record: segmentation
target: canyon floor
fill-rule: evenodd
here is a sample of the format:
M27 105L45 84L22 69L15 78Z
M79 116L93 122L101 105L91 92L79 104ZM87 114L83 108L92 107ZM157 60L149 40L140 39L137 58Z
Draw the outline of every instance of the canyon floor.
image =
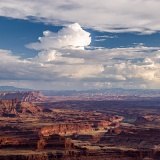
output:
M4 100L0 100L0 160L160 160L160 100L152 98L143 100L144 99L136 100L111 100L91 100L73 99L70 97L67 99L55 96L58 100L56 101L54 97L33 102L24 102L17 99Z

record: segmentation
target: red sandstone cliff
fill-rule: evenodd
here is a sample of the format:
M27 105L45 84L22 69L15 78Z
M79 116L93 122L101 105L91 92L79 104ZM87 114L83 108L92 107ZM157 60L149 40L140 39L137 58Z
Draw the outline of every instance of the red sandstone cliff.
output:
M45 111L45 109L42 109L42 107L38 106L34 105L36 104L26 102L22 102L17 99L14 99L10 100L1 100L0 103L0 116L3 117L17 117L21 115L19 114L38 114L39 112L43 112L43 110Z

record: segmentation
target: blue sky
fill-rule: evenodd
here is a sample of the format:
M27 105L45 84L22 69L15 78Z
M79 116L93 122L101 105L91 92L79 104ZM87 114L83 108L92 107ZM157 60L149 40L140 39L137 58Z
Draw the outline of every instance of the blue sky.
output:
M160 2L156 0L134 0L136 1L129 0L111 1L100 0L97 2L90 0L86 1L82 0L80 2L73 0L63 0L59 2L51 0L44 1L40 0L36 1L16 0L14 2L10 0L0 2L0 33L1 37L0 46L0 85L11 85L19 87L38 89L49 89L62 90L71 89L82 90L108 88L151 88L160 89L160 35L159 8Z

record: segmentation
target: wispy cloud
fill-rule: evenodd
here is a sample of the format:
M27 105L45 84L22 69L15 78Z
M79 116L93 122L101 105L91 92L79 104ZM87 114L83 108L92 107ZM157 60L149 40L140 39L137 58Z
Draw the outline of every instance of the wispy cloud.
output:
M114 35L113 36L109 35L103 35L101 36L96 36L96 38L104 38L108 39L106 38L110 39L109 38L113 39L114 38L118 38L118 36Z
M96 37L95 41L100 41L101 42L106 40L107 39L111 39L118 38L118 36L114 35L113 36L107 35L103 35L101 36L96 36L95 39Z
M101 42L107 40L105 39L95 39L95 41L97 41Z

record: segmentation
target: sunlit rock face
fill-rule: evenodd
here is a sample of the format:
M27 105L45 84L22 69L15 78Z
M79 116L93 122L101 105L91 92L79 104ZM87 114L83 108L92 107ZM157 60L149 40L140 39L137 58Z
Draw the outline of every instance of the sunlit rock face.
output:
M34 105L36 104L25 102L21 102L21 101L17 99L13 99L11 100L0 100L0 117L20 117L20 115L27 114L25 115L33 114L37 114L37 115L41 112L46 112L46 109L42 109L41 107ZM47 112L51 111L48 108Z

